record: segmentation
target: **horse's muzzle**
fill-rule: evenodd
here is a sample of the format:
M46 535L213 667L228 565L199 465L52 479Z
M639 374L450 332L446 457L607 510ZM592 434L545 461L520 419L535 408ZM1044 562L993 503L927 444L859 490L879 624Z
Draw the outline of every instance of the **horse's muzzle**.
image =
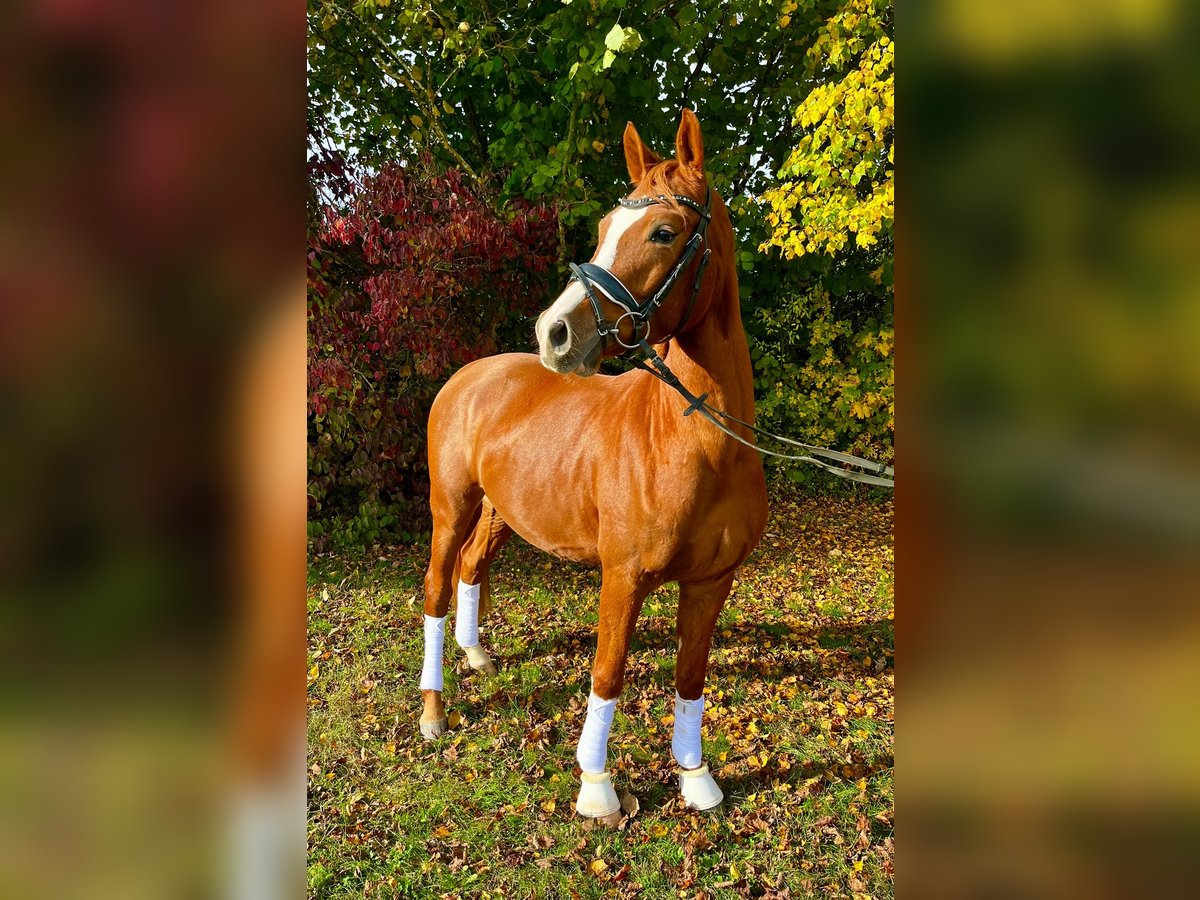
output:
M574 373L585 376L594 375L599 367L603 348L595 321L583 297L583 290L575 283L571 283L554 304L540 315L535 328L538 344L540 361L545 368L560 374Z

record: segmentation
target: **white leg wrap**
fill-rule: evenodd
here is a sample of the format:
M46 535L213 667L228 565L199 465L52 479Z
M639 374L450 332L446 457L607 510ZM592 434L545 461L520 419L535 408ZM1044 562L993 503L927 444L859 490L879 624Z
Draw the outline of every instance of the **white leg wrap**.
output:
M438 617L424 616L424 663L421 675L420 690L434 690L439 692L443 690L443 653L446 617Z
M479 645L478 621L480 594L481 589L480 585L468 585L460 581L457 590L457 600L455 634L458 645L462 648L474 647Z
M594 775L603 774L606 769L607 743L615 711L616 699L603 700L592 691L589 696L586 719L580 738L577 751L577 760L583 772Z
M674 757L679 766L685 769L694 769L700 766L702 761L701 738L701 726L705 701L703 695L694 700L685 700L676 693L675 700L672 748Z

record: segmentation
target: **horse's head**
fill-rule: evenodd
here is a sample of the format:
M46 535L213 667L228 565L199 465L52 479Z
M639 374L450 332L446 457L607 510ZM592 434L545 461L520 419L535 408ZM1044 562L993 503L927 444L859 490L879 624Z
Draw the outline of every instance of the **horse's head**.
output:
M604 356L620 354L643 338L652 344L662 342L698 320L703 311L695 307L706 254L705 235L712 204L703 167L703 149L699 121L689 109L682 112L675 148L675 159L663 161L644 144L631 122L624 132L624 151L634 191L600 221L598 246L590 264L572 268L575 274L557 300L538 317L536 328L541 363L553 372L595 375Z

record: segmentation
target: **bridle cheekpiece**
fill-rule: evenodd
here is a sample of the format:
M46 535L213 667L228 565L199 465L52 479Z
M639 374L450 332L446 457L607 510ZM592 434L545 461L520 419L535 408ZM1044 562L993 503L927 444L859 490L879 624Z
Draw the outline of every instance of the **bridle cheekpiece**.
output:
M601 342L612 336L624 349L622 356L638 348L649 337L650 320L705 242L705 235L711 216L711 189L707 189L703 206L688 197L676 194L670 196L660 195L635 199L621 198L619 205L630 210L665 203L671 199L696 211L700 217L698 225L679 258L660 286L645 301L638 301L631 292L611 271L595 263L569 263L572 279L580 283L591 303ZM697 299L703 273L709 261L712 250L705 248L698 264L688 305L679 322L671 332L655 343L664 343L680 333L691 317ZM597 291L601 292L624 311L611 326L607 323ZM620 336L621 322L628 318L633 326L632 343L626 343ZM639 329L644 328L643 333L639 336Z

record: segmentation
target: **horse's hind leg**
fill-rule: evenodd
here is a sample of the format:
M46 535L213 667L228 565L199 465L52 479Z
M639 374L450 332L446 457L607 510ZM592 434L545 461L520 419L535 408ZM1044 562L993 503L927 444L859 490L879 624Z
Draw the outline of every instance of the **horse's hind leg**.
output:
M489 675L496 675L496 666L480 644L478 625L479 617L490 608L490 564L513 533L485 496L483 500L479 517L471 534L463 545L459 555L457 597L455 620L456 641L465 653L471 668Z
M421 733L426 739L436 738L447 730L447 719L442 699L443 681L443 650L446 618L454 585L458 558L463 542L479 513L482 491L476 486L463 482L451 489L446 479L438 478L431 465L431 509L433 520L430 563L425 577L424 632L424 663L421 675L420 686L424 703L419 725Z

